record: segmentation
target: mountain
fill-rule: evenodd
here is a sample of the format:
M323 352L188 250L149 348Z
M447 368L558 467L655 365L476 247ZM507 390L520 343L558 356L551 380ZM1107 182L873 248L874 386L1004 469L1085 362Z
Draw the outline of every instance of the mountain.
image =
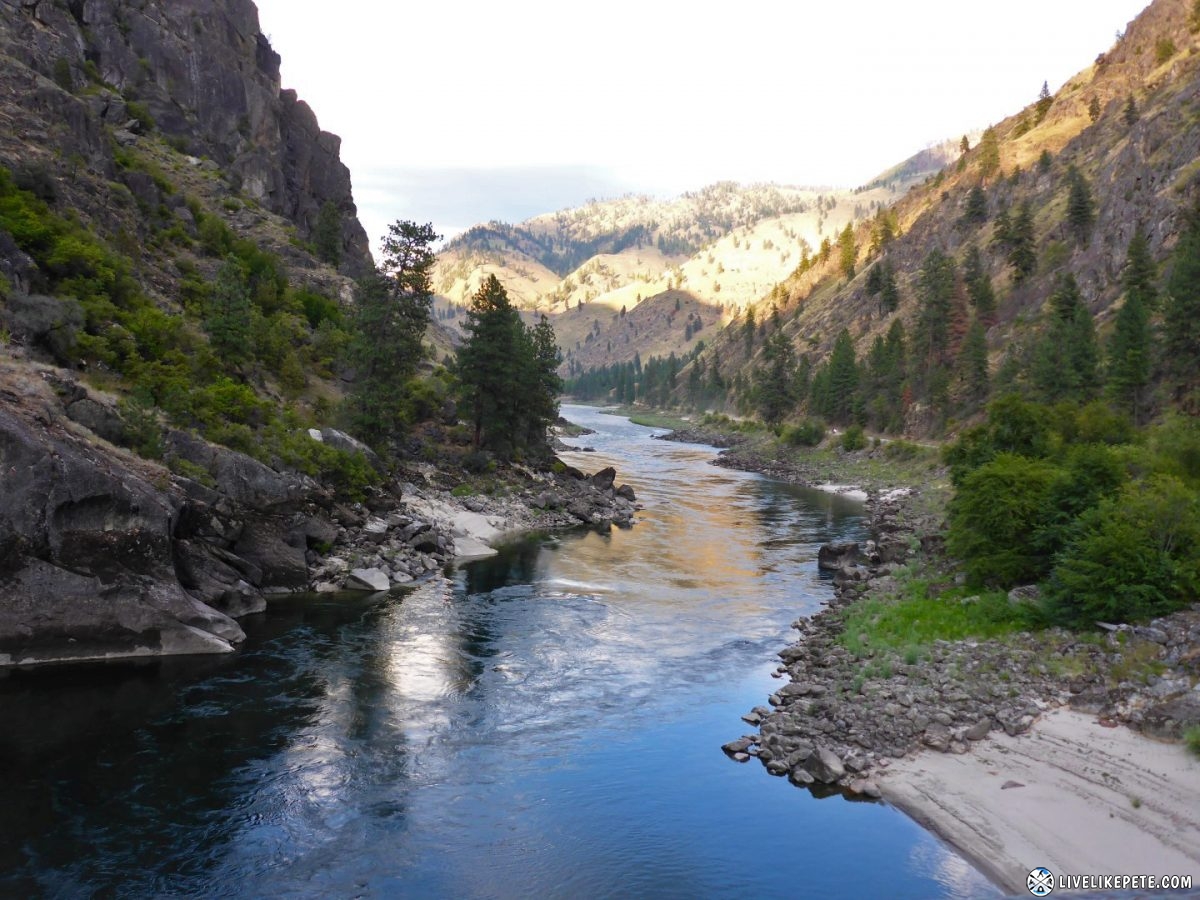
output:
M0 0L0 461L0 491L8 501L0 515L0 663L227 651L244 636L234 617L265 608L264 592L306 586L311 548L339 533L329 517L335 489L361 493L372 477L359 444L331 428L344 383L339 360L350 336L343 323L353 278L374 268L336 136L321 131L312 109L280 86L278 57L260 30L255 6L246 0Z
M516 225L494 222L474 227L450 242L440 255L434 284L439 296L439 316L451 324L458 321L453 310L466 304L488 274L498 276L515 305L527 311L550 314L569 366L583 368L631 360L635 353L688 352L695 344L687 315L676 317L676 301L693 306L704 327L728 322L737 311L758 300L849 223L863 220L957 156L957 144L946 143L924 151L858 190L721 182L667 201L632 195L542 215ZM648 307L634 318L630 313L644 304Z
M673 402L687 406L699 402L697 388L714 369L722 374L726 409L755 410L755 381L768 368L769 307L778 306L780 327L800 364L800 393L793 414L844 415L822 407L820 377L843 329L849 334L864 387L852 401L879 407L859 414L872 427L915 434L935 433L977 413L985 399L1011 387L1049 398L1048 374L1037 375L1038 354L1050 361L1046 335L1055 333L1051 302L1072 278L1103 348L1124 298L1122 273L1130 240L1141 223L1159 276L1167 271L1187 213L1200 197L1200 118L1200 55L1196 54L1198 21L1188 0L1155 0L1087 70L991 128L966 154L897 200L885 213L894 222L894 238L882 240L880 214L855 226L854 273L848 278L837 257L782 280L769 301L758 304L758 324L748 339L744 318L720 334L708 333L705 352L679 375ZM919 361L912 358L892 397L869 393L887 336L898 323ZM967 335L977 321L984 334L991 391L974 394L962 367ZM895 311L886 309L876 288L884 265L892 270L900 299ZM1015 266L1013 230L1025 208L1031 225L1026 259ZM975 308L972 292L984 276L995 296L995 311ZM983 271L968 278L967 261L977 251ZM1155 378L1171 366L1159 356ZM1097 384L1079 395L1097 396Z

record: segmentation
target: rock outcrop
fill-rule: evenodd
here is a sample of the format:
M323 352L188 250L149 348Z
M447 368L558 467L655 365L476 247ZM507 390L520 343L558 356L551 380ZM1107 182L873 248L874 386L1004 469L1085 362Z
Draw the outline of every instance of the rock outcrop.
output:
M243 195L293 222L302 235L312 235L321 206L330 201L341 214L343 271L356 276L371 266L368 238L357 218L349 171L340 159L340 138L320 129L315 114L293 91L280 89L280 59L260 30L257 9L250 0L72 0L0 0L0 116L16 127L0 129L0 161L14 167L36 161L38 153L52 153L57 160L74 159L112 179L116 174L112 148L151 128L194 157L207 157ZM157 199L151 176L134 172L125 181L141 176L149 199Z

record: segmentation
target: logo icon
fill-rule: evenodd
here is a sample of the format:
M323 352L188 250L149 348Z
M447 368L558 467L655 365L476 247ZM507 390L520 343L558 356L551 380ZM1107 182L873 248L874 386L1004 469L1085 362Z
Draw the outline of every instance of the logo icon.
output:
M1030 893L1037 897L1044 897L1050 895L1053 890L1053 874L1046 867L1037 867L1029 872L1027 879L1027 886Z

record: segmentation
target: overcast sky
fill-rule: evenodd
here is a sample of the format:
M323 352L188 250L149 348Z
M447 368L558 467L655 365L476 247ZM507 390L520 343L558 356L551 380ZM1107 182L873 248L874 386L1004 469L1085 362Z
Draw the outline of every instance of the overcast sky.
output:
M395 218L431 221L445 235L490 219L510 221L631 190L668 196L722 179L854 187L932 142L995 122L1035 99L1044 79L1055 89L1112 45L1117 32L1147 4L1141 0L1007 0L1001 3L943 0L831 2L611 0L602 4L553 0L425 0L257 0L262 29L282 56L282 82L311 104L323 128L343 137L342 157L351 170L361 219L374 242Z

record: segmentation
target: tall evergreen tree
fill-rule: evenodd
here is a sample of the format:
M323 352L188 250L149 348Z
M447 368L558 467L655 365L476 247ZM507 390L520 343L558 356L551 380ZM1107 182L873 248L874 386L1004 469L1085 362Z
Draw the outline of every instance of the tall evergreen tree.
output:
M936 246L926 256L921 266L919 278L919 304L914 342L914 356L926 377L945 361L948 350L949 326L954 297L956 276L954 260Z
M1094 123L1100 118L1102 110L1100 101L1097 95L1093 95L1089 101L1088 112L1090 121Z
M1149 313L1156 299L1154 286L1155 268L1149 252L1149 244L1143 227L1139 224L1130 242L1122 280L1125 291L1124 303L1117 314L1113 332L1107 345L1108 373L1107 389L1112 400L1129 414L1135 425L1144 425L1149 409L1152 362L1152 332Z
M986 337L982 323L976 317L967 333L959 357L959 370L964 383L967 398L974 403L978 403L986 399L989 389L988 356Z
M853 342L847 329L842 329L835 342L827 368L828 376L827 395L823 414L836 423L848 423L856 406L859 381L859 374Z
M853 277L856 269L857 255L857 248L852 223L848 223L838 236L839 262L842 274L848 279Z
M1035 350L1032 374L1034 384L1042 398L1048 402L1063 400L1086 400L1094 396L1098 387L1098 354L1093 317L1086 307L1074 276L1068 272L1060 277L1058 286L1049 301L1051 317L1046 330Z
M765 366L755 371L754 382L756 406L763 421L772 426L782 421L794 407L795 354L791 343L781 331L775 331L765 343L763 351Z
M1008 232L1008 259L1014 270L1014 282L1022 283L1035 271L1037 263L1036 242L1032 211L1029 201L1023 201L1018 210L1016 217L1012 219Z
M1053 103L1053 98L1048 87L1048 82L1044 82L1040 91L1039 95L1035 108L1036 111L1035 124L1039 124L1044 120L1050 109Z
M424 355L422 340L429 321L432 302L431 270L437 260L431 246L439 238L430 224L418 225L409 221L398 221L391 225L383 244L383 265L360 280L357 286L349 355L357 373L348 399L354 424L369 441L380 443L402 431L404 424L400 416L400 405L406 386Z
M230 256L222 264L217 273L214 285L205 303L203 328L208 332L213 351L227 368L236 369L251 360L254 350L252 338L254 311L245 271L236 257Z
M886 313L894 312L899 307L900 295L894 269L890 261L884 261L883 266L882 285L880 295L880 304L881 312Z
M342 255L342 217L335 203L327 200L320 208L313 232L313 242L317 252L318 258L335 268L340 264Z
M1200 204L1183 215L1183 228L1173 254L1172 267L1166 286L1166 297L1163 309L1163 336L1167 367L1174 383L1176 395L1181 398L1196 385L1200 358Z
M510 304L506 291L494 275L489 275L471 300L464 326L466 337L458 353L456 369L462 399L473 426L474 446L478 449L486 445L503 453L514 449L521 422L520 407L524 403L522 371L527 352L524 329L517 312Z
M1155 310L1158 305L1158 296L1155 284L1158 276L1157 268L1150 251L1149 241L1143 226L1139 223L1128 247L1126 263L1122 275L1122 283L1126 292L1137 292L1144 306L1149 310Z
M989 127L983 134L978 148L979 158L979 169L981 177L986 180L998 173L1000 169L1000 152L998 135L993 127Z
M978 316L985 321L990 321L995 312L996 300L991 280L984 266L982 255L976 245L970 245L964 260L964 276L969 296Z
M1096 218L1095 205L1090 186L1085 178L1073 164L1068 172L1069 189L1066 219L1079 245L1086 245Z
M987 201L985 192L981 185L977 184L969 190L964 210L960 220L963 225L968 226L981 224L987 220Z

